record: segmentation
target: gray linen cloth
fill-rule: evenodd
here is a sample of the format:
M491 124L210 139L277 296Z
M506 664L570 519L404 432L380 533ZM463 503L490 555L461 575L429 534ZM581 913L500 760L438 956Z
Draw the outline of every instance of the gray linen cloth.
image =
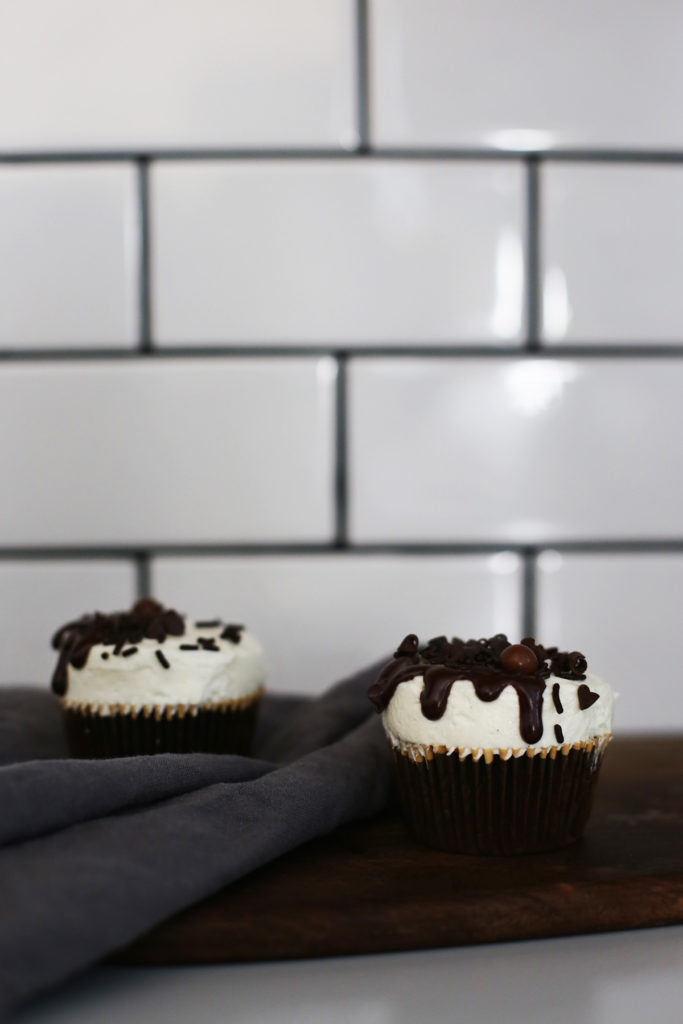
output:
M27 687L0 690L0 1015L134 940L154 925L297 846L344 823L377 814L390 802L392 789L391 764L379 720L364 695L378 668L374 665L313 699L269 696L264 699L253 757L204 754L167 754L96 761L76 760L67 757L58 704L50 693Z

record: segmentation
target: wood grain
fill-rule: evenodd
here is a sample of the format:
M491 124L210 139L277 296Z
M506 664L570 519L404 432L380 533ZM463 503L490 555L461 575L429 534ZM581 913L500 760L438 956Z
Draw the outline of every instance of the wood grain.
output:
M553 853L507 858L481 858L441 853L414 842L397 814L349 826L309 844L159 926L115 957L117 962L163 964L269 960L394 951L638 928L683 923L683 736L617 738L610 747L603 766L593 813L585 837L577 844Z

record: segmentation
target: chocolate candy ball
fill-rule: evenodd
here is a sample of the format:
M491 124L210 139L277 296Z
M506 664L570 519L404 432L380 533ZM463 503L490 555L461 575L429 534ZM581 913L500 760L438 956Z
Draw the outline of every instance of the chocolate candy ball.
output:
M505 671L512 672L522 672L530 674L536 671L538 667L538 660L534 652L529 648L522 644L513 644L504 649L500 656L501 665Z

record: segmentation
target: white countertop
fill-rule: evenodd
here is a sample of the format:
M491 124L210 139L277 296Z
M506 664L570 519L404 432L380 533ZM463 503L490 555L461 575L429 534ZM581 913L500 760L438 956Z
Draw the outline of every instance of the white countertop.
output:
M186 1021L196 1024L426 1024L431 1021L453 1024L642 1024L653 1019L659 1024L679 1024L683 1002L683 926L608 934L408 953L255 964L160 968L100 967L12 1017L11 1024L174 1024Z

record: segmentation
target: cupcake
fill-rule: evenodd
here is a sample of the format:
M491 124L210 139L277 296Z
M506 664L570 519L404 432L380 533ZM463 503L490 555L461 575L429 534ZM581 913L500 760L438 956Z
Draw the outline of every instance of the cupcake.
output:
M481 640L434 638L421 648L416 634L406 636L367 694L381 715L395 763L400 798L406 818L414 834L429 845L455 852L471 854L512 854L560 848L581 836L589 815L598 771L610 737L614 695L609 686L587 671L587 661L581 653L542 647L532 637L511 645L504 634Z
M260 644L243 626L225 623L220 620L190 620L150 599L139 600L130 611L110 614L94 613L60 627L52 641L59 654L51 685L62 705L70 753L77 757L111 757L166 752L249 753L265 677L264 655Z

